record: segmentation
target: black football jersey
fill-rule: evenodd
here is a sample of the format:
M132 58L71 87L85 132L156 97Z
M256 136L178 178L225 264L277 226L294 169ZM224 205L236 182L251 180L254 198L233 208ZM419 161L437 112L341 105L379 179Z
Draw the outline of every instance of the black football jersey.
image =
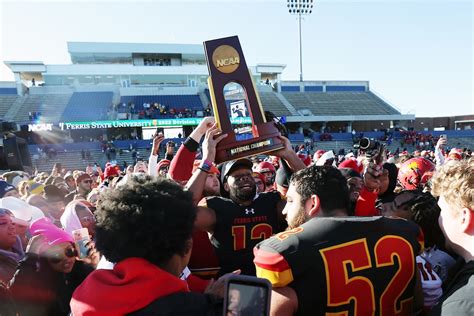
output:
M211 242L215 248L221 267L220 273L224 274L241 268L241 274L255 275L255 267L253 263L253 248L260 242L278 232L278 221L277 204L281 199L279 192L260 193L250 206L244 206L234 203L232 200L220 197L212 197L206 199L207 206L215 211L216 217L216 223L212 237Z
M294 289L298 298L298 315L411 315L416 275L416 256L423 248L421 231L416 224L400 219L381 217L333 217L331 218L313 218L298 228L280 233L258 244L254 251L257 276L266 278L276 287L288 286Z

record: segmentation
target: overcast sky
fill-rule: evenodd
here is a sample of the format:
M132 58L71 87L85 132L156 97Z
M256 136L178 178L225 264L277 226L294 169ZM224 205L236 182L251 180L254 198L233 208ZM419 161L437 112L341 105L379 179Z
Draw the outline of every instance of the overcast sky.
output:
M404 113L413 113L419 116L442 116L474 113L473 80L473 2L469 0L376 0L370 1L320 0L314 2L313 13L303 20L303 74L305 80L368 80L372 90ZM179 0L169 1L20 1L0 0L0 60L27 60L42 61L48 64L70 64L66 41L172 43L186 43L201 44L206 40L238 34L248 65L268 62L288 65L283 73L283 80L299 80L298 19L288 13L286 1L278 0L254 1L183 1ZM13 80L13 75L1 62L0 81Z

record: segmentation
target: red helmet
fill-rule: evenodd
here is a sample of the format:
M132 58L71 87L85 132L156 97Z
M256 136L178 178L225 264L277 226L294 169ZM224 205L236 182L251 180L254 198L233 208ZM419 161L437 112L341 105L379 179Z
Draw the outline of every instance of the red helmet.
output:
M435 169L435 165L429 160L424 158L419 157L417 158L412 158L404 162L400 168L398 174L398 180L404 189L409 190L414 190L419 188L426 183L432 176Z
M272 163L265 161L261 162L256 166L256 167L254 171L259 173L270 172L276 173L276 170Z

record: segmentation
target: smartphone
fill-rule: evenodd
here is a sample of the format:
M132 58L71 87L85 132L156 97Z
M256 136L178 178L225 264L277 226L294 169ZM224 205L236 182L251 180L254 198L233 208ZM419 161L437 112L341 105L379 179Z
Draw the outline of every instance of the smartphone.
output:
M164 135L164 128L158 127L155 132L155 135Z
M441 134L440 137L441 138L447 139L447 135L445 134Z
M232 275L227 279L225 284L224 307L224 311L223 315L227 316L240 315L246 315L265 316L269 315L270 309L271 292L272 287L269 281L265 279L250 276L240 275Z
M80 259L86 258L88 255L88 250L87 245L90 240L90 238L89 233L87 228L83 228L72 231L72 233L78 255Z

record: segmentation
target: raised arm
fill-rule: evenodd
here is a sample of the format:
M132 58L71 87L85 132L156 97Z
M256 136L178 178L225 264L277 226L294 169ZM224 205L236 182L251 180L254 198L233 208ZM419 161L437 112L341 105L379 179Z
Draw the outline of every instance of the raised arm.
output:
M285 147L282 149L273 152L272 155L273 155L277 156L286 161L291 171L296 172L299 170L306 168L306 166L293 149L289 140L289 139L283 136L279 136L280 139L283 143Z
M207 130L203 144L203 158L200 165L186 185L187 190L191 191L193 194L193 200L196 205L201 200L206 179L210 168L215 159L216 151L216 145L223 139L228 136L225 134L219 134L222 132L218 129L215 123L211 128Z
M205 134L208 129L215 123L215 119L212 117L206 117L201 121L196 129L194 129L190 135L180 147L177 152L173 160L171 160L170 168L168 172L169 177L177 182L187 181L191 178L192 174L193 165L200 142L202 138Z
M214 210L205 206L198 206L197 209L196 219L194 224L194 228L197 230L205 231L209 232L213 232L215 224L216 224L216 215Z
M148 174L151 176L158 176L157 164L157 160L159 152L159 148L161 143L164 139L164 137L162 133L158 133L157 135L154 135L153 140L152 150L150 154L148 166Z

